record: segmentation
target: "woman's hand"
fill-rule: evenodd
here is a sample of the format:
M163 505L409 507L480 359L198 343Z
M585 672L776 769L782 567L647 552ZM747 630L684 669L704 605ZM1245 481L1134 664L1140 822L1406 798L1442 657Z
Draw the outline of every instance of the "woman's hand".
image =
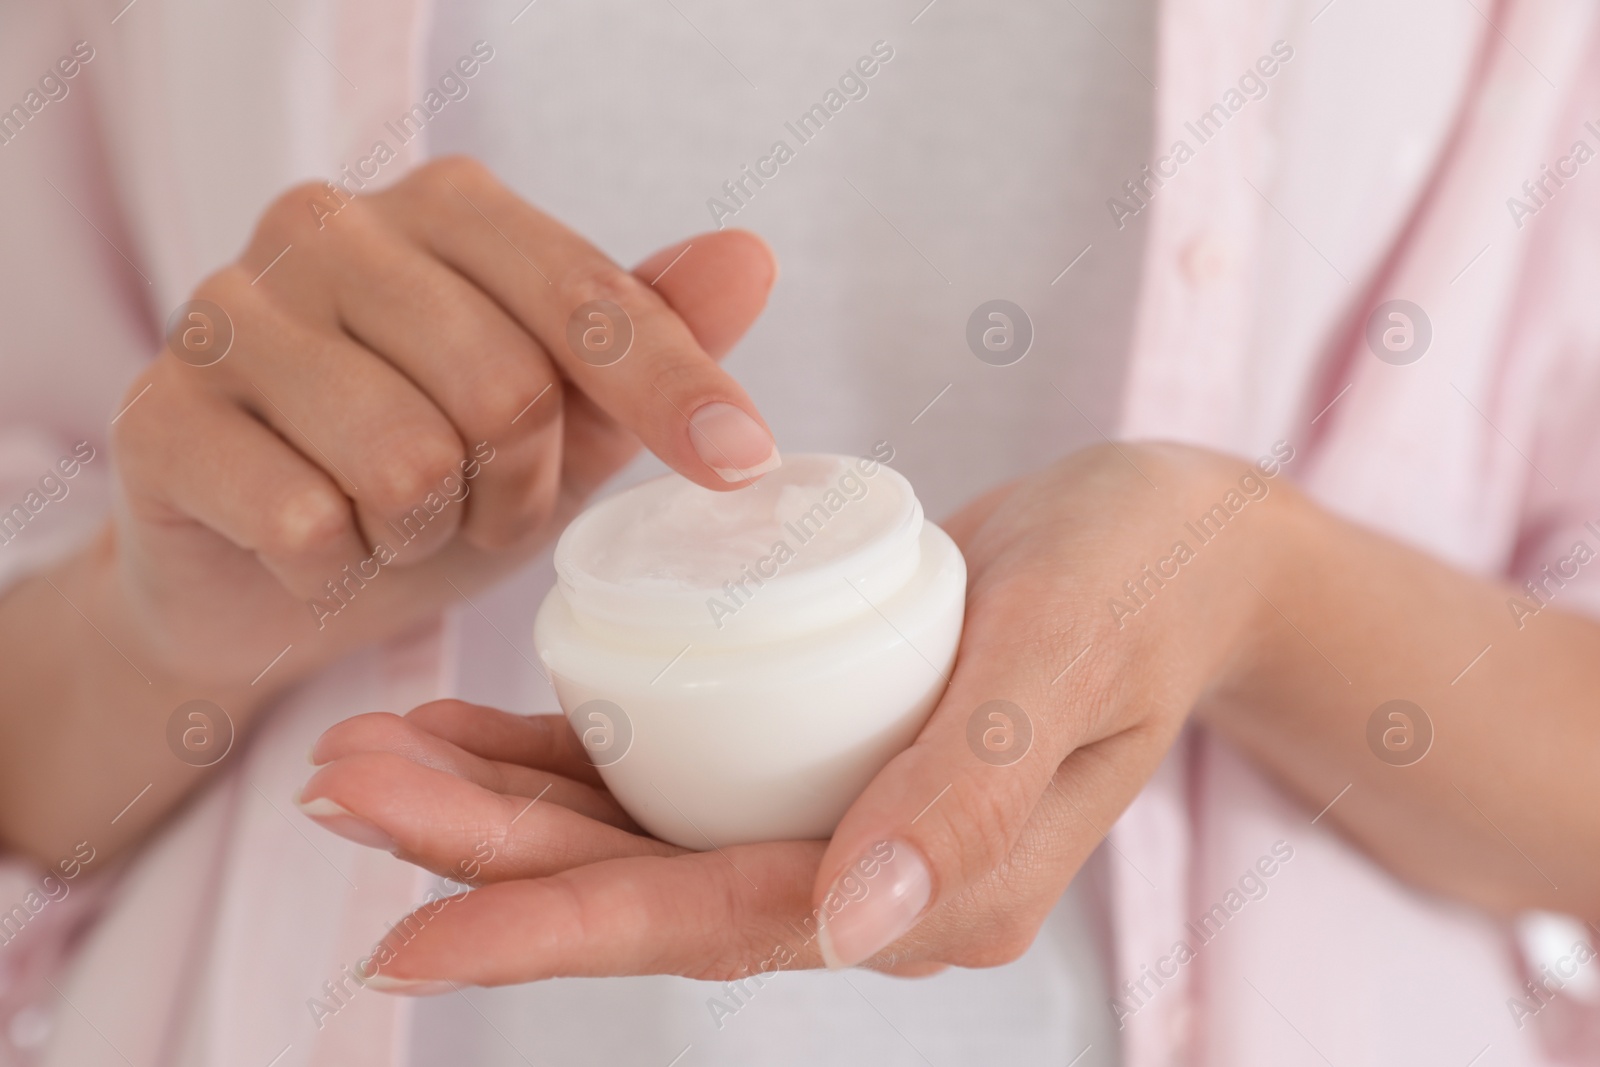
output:
M701 235L656 253L629 274L567 228L518 199L480 165L460 157L424 165L386 191L353 199L316 184L290 190L266 211L244 256L205 281L175 318L164 351L132 385L111 430L118 491L114 519L91 548L9 590L0 602L0 750L15 756L0 765L0 842L52 864L92 827L129 808L95 843L107 855L140 836L198 781L225 752L168 751L171 717L192 700L210 702L182 737L224 738L224 715L240 732L270 696L357 647L400 632L512 570L552 538L590 492L644 444L687 478L717 489L745 484L778 461L772 438L744 391L715 364L760 313L776 271L762 241L738 230Z
M741 336L763 305L775 273L769 250L749 233L709 233L663 250L630 274L564 226L518 199L477 162L452 157L425 165L382 193L348 199L315 184L292 189L267 210L244 256L202 283L159 359L131 387L115 428L114 455L122 489L115 534L120 582L156 665L194 681L246 684L288 643L296 648L273 673L274 684L295 678L357 646L403 629L505 573L550 539L589 493L644 444L690 480L718 489L746 483L777 458L772 439L745 392L713 362Z
M1243 461L1172 445L1092 448L975 503L948 525L967 557L970 577L966 628L949 688L916 742L885 767L845 816L831 842L779 842L692 853L643 836L609 796L560 716L523 718L447 700L404 717L363 715L324 734L302 804L326 826L481 889L420 910L378 959L381 985L418 981L493 985L560 975L671 973L721 980L777 968L864 965L900 974L925 974L944 964L991 966L1020 956L1074 874L1161 760L1189 710L1208 688L1248 657L1269 607L1242 577L1272 587L1276 516L1296 506L1291 491ZM1203 544L1184 525L1203 517L1225 529Z

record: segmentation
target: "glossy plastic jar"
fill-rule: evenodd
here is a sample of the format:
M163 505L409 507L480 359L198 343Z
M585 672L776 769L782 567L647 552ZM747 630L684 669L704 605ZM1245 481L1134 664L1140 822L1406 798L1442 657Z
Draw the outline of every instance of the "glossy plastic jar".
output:
M925 518L909 482L876 459L796 454L752 486L729 493L703 489L674 474L653 480L597 504L570 523L555 551L558 580L535 621L535 645L568 716L615 797L646 831L694 850L764 840L827 838L854 798L883 766L914 739L945 686L962 630L966 564L949 536Z

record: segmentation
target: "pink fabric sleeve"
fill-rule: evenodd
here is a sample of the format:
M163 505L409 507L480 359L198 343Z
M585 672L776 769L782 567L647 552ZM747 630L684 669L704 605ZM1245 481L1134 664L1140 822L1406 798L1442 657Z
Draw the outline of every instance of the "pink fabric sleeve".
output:
M1506 574L1522 588L1520 596L1508 599L1507 614L1523 632L1537 628L1539 614L1548 607L1600 617L1600 303L1595 300L1593 284L1600 275L1600 250L1594 236L1600 232L1600 196L1581 187L1568 190L1569 198L1556 202L1538 220L1544 231L1522 281L1523 297L1518 333L1554 355L1536 389L1517 399L1535 412L1533 441L1521 446L1528 469L1517 539Z

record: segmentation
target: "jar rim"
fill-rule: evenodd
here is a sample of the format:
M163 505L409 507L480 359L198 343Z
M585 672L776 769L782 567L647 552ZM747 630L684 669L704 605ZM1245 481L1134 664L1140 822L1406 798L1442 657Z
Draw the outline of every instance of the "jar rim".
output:
M835 513L870 494L878 494L871 511L857 513L856 522L868 524L860 541L798 566L771 563L776 552L759 560L729 557L728 580L719 588L714 583L618 582L594 573L581 562L586 551L593 557L596 538L617 537L623 529L637 537L639 510L674 498L710 492L673 473L635 486L589 508L570 523L558 542L554 558L558 589L576 617L627 629L677 629L700 641L738 642L742 639L760 640L817 629L866 611L909 581L919 565L923 509L907 479L878 460L830 454L803 454L786 457L785 465L767 476L770 491L784 485L782 472L787 467L795 480L829 468L842 479L856 473L862 496L848 497ZM804 532L790 524L779 537L795 560L803 559L809 540L800 540ZM811 481L802 487L824 493L832 486Z

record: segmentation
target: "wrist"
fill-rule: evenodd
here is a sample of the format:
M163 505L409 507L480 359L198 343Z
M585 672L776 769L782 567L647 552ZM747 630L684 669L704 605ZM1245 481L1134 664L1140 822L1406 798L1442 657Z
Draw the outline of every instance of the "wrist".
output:
M1319 556L1315 507L1294 485L1281 476L1270 481L1269 490L1247 522L1238 524L1237 533L1215 574L1215 597L1229 604L1225 625L1218 628L1219 645L1196 697L1195 714L1204 720L1214 706L1239 702L1264 689L1264 680L1282 660L1284 643L1291 640L1306 646L1305 628L1312 621L1304 618L1308 580L1315 572L1295 563ZM1303 651L1316 654L1309 645Z
M1120 640L1132 635L1135 641L1128 653L1142 683L1137 701L1168 707L1178 718L1204 705L1213 694L1239 690L1271 659L1270 642L1287 630L1279 607L1293 599L1291 557L1304 554L1306 515L1311 507L1269 458L1256 462L1187 446L1155 444L1130 448L1130 457L1166 498L1147 534L1137 538L1145 545L1143 565L1122 582L1111 602L1112 633Z
M205 699L220 705L239 726L277 693L264 682L253 686L248 679L225 681L204 678L175 662L152 636L152 628L127 591L115 549L114 530L109 526L89 545L45 575L83 628L94 631L87 636L102 645L98 669L89 673L96 684L91 699L115 700L118 694L141 691L152 701L178 704L191 699Z
M120 591L101 541L48 569L20 580L0 601L0 642L8 684L0 695L0 843L49 865L92 832L92 845L106 857L137 840L226 757L268 697L246 685L222 686L199 683L165 666L142 635L138 615Z

